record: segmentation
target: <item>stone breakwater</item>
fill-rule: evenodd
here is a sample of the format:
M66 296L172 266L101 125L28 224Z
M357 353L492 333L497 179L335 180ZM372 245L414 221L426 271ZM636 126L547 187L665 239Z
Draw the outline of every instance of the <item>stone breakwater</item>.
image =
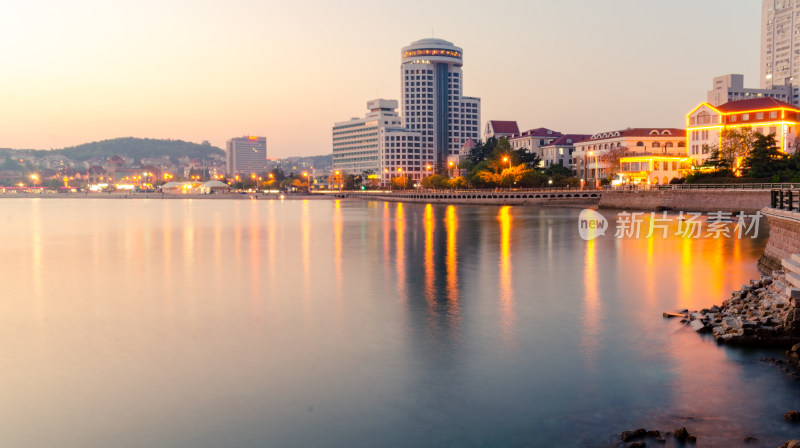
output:
M697 311L684 310L682 321L699 333L711 333L718 343L737 345L751 345L781 347L789 347L800 342L800 289L794 288L783 271L773 271L772 276L762 276L760 280L754 280L737 291L720 305Z

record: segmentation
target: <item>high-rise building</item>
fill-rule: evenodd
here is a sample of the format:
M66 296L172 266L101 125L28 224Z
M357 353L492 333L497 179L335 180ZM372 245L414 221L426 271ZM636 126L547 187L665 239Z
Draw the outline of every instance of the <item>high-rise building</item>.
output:
M775 86L768 89L744 88L744 76L740 74L727 74L729 75L720 76L713 78L713 86L712 90L708 91L707 102L714 106L719 106L727 102L747 99L764 97L771 98L786 102L791 102L792 94L792 85Z
M368 113L362 118L352 118L347 121L335 123L332 130L333 144L333 170L349 174L371 173L382 178L385 184L392 177L412 171L411 166L416 167L415 154L420 154L421 144L421 136L419 132L413 132L403 128L400 117L396 110L398 106L397 100L375 99L367 103ZM421 173L417 170L417 175L412 179L419 179Z
M239 138L233 138L227 141L226 146L226 171L229 176L254 173L260 173L267 170L267 141L266 137L251 136L246 136Z
M420 155L421 165L409 167L409 171L417 170L424 171L431 162L438 173L445 173L448 156L458 154L461 147L470 138L478 141L480 130L480 98L463 97L463 50L449 42L441 39L428 38L417 41L402 49L401 64L403 111L403 122L408 130L421 132L422 144Z
M800 106L800 54L795 54L795 49L800 48L800 2L789 0L763 0L762 7L761 50L760 72L761 78L760 84L762 89L771 89L775 87L791 85L791 98L790 103Z

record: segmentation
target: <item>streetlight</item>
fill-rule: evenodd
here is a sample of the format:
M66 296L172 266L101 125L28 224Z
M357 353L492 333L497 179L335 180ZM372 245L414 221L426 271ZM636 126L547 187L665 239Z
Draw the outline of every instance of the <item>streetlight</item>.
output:
M402 177L402 171L403 171L401 167L398 167L397 169L398 173L401 173L398 175ZM406 178L403 178L403 187L405 190L407 186L406 183Z
M448 165L449 165L449 174L452 179L453 175L454 162L450 161Z
M339 184L339 190L341 193L342 189L342 180L340 176L340 172L339 171L335 171L335 173L336 179Z
M307 172L303 172L303 175L306 179L307 189L307 193L311 192L310 191L310 180Z

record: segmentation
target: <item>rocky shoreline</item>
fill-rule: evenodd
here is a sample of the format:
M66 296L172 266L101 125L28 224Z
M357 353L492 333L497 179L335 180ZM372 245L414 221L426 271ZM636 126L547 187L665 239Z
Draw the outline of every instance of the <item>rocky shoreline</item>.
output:
M733 345L788 348L800 343L800 289L791 287L783 271L773 271L772 276L762 276L760 280L754 280L733 293L730 299L723 301L721 305L698 311L683 310L677 314L664 313L665 317L681 316L683 322L699 333L711 333L718 343Z

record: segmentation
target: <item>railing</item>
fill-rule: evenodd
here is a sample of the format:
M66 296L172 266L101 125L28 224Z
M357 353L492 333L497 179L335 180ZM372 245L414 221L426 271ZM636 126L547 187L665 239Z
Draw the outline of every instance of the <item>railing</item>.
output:
M800 191L794 191L791 189L773 189L771 192L771 208L790 211L800 211Z
M546 193L569 192L590 191L594 192L604 190L592 187L583 188L577 187L544 187L540 188L517 188L511 189L507 188L465 189L427 189L423 188L417 189L393 190L388 189L380 190L322 190L312 191L312 193L319 194L340 194L344 193L351 194L374 195L379 194L474 194L478 193L482 194L495 193Z
M739 184L733 183L728 184L685 184L663 185L658 185L656 189L661 190L684 189L714 190L760 190L783 189L800 189L800 183L743 183Z

